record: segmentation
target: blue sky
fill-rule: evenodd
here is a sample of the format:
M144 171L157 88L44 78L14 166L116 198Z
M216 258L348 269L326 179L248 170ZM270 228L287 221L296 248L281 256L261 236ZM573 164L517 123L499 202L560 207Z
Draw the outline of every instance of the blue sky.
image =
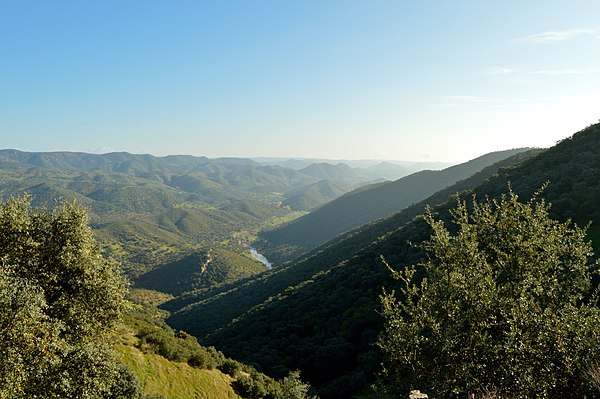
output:
M122 151L168 155L320 157L343 159L382 159L464 161L490 151L525 146L546 147L600 119L600 2L594 1L299 1L28 1L0 1L0 147L36 151L63 150L93 152Z

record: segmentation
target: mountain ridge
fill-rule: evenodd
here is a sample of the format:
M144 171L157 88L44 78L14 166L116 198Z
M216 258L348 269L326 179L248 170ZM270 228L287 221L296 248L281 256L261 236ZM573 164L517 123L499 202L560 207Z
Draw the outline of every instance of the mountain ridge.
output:
M191 325L186 314L192 316L194 307L200 306L211 309L209 313L214 312L220 315L205 320L201 331L190 331L200 337L206 335L212 328L218 326L220 317L230 320L238 318L252 307L284 290L289 286L300 284L315 274L327 270L319 259L330 258L325 264L342 262L360 249L365 242L369 243L388 233L387 227L392 223L406 223L424 209L427 200L423 200L420 204L414 205L403 212L378 220L346 233L300 257L294 261L252 279L244 280L232 286L226 287L206 295L195 296L193 292L168 302L163 305L165 309L175 313L170 320L179 328ZM445 201L448 195L474 186L495 173L501 168L509 167L526 159L539 151L533 151L529 153L522 153L490 166L464 181L460 182L449 188L443 193L435 197L434 203L439 203ZM236 313L235 303L244 304L242 312ZM253 301L246 294L262 299ZM397 221L399 216L401 221Z
M458 181L466 178L487 166L528 149L521 148L490 153L467 162L438 171L425 170L417 172L394 181L356 190L343 195L308 214L285 225L259 234L260 240L256 244L267 257L277 264L290 260L332 239L336 236L366 223L399 211L412 204L417 202Z

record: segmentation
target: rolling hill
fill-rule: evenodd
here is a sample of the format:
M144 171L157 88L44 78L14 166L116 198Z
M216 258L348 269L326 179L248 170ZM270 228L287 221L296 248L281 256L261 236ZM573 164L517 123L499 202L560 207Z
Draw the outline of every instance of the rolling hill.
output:
M208 290L222 284L226 284L258 274L266 270L263 264L253 259L222 248L215 248L194 254L161 266L142 275L136 279L136 287L158 291L177 296L189 291L198 290Z
M485 155L465 163L447 168L440 171L421 171L391 182L362 188L344 195L328 203L316 210L281 227L260 233L260 240L257 244L261 250L272 262L279 264L292 259L332 239L336 236L364 224L401 210L412 204L420 201L440 190L468 177L490 165L526 150L527 149L514 149Z
M35 206L51 206L59 199L74 200L90 209L91 223L95 234L107 253L123 263L128 274L134 278L156 267L177 261L194 253L216 246L243 253L244 248L231 243L231 235L241 232L249 232L250 237L265 225L274 225L297 216L302 211L315 209L354 188L365 179L347 165L309 165L307 171L328 170L333 178L341 169L349 173L349 182L334 182L284 166L262 164L249 159L233 158L210 158L181 155L158 157L150 155L125 153L91 154L72 152L52 152L38 153L13 150L0 150L0 196L5 197L29 193ZM395 166L373 165L388 174Z
M91 223L95 234L109 254L121 261L130 276L135 277L157 266L175 261L179 258L215 245L226 246L233 233L246 230L255 231L268 220L287 217L292 212L281 205L285 193L293 191L295 195L302 196L302 188L317 183L318 179L289 168L262 165L251 160L231 158L208 159L204 157L178 156L157 157L124 153L113 153L100 155L68 152L32 153L13 150L0 150L0 195L6 197L29 193L35 206L51 206L59 199L74 200L89 208ZM230 244L229 249L240 252L246 250ZM311 202L308 195L303 202ZM329 198L318 198L323 201Z
M289 206L293 209L306 210L311 211L333 200L350 191L354 188L354 185L348 183L338 182L332 182L328 180L322 180L312 184L289 192L285 194L283 204Z

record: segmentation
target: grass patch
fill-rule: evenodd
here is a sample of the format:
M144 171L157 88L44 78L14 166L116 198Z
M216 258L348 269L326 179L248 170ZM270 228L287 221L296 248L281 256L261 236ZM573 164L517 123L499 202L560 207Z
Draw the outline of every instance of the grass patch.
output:
M146 393L157 393L162 394L171 399L237 399L241 398L233 391L230 385L232 378L217 370L206 370L193 368L184 363L174 363L158 355L144 353L136 348L129 345L117 344L115 348L120 356L122 363L130 367L143 384Z
M260 226L260 230L264 230L271 229L292 221L305 215L311 212L306 211L293 211L285 215L272 218L265 222Z
M134 302L142 305L149 308L156 307L174 298L172 295L158 291L151 290L139 288L131 288L129 291L129 295Z

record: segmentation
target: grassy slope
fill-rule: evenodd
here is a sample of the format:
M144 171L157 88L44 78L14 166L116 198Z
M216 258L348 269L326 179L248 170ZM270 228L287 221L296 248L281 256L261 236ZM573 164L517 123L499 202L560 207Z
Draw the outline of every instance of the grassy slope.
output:
M187 363L173 362L157 354L141 351L137 346L139 340L134 333L144 325L160 326L165 312L157 310L156 306L174 297L161 292L143 289L131 289L129 295L134 304L133 308L138 309L138 312L132 312L125 317L125 323L121 324L115 331L116 342L114 346L121 363L129 367L140 380L146 393L155 393L162 394L169 399L231 399L240 398L233 390L231 386L232 378L216 369L210 370L191 367Z
M225 399L240 398L233 390L230 385L232 378L216 370L204 370L193 368L184 363L174 363L156 354L145 354L133 346L118 344L116 348L123 364L129 366L142 382L147 393L160 393L171 399Z

